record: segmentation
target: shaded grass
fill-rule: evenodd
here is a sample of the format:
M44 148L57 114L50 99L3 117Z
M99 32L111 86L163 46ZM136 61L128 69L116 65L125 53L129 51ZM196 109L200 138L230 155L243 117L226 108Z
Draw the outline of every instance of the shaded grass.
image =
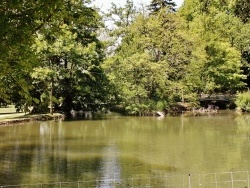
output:
M0 107L0 115L4 114L8 114L17 113L14 105L9 105L6 107Z
M46 120L50 120L63 118L63 115L58 113L54 113L53 115L47 114L28 114L16 112L15 106L13 105L9 105L6 107L1 107L0 110L0 126L1 124L20 123L18 122L33 121L42 120L42 121Z
M6 107L0 107L0 121L2 120L14 118L18 118L25 115L25 113L17 113L14 105L9 105Z

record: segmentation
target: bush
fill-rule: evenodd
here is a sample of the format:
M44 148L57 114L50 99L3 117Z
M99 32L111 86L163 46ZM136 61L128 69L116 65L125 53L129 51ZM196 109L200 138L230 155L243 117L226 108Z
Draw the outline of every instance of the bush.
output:
M167 107L167 102L165 101L158 101L156 105L156 110L164 111Z
M148 105L142 104L130 104L132 105L128 105L125 109L126 109L126 113L129 115L145 116L149 115L150 113L150 107Z
M235 105L236 103L237 109L238 109L242 111L245 111L250 112L250 93L248 90L247 92L239 93L236 98Z

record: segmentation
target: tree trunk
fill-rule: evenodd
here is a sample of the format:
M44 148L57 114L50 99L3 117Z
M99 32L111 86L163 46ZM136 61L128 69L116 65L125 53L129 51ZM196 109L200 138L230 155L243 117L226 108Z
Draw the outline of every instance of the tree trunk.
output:
M53 115L53 100L52 102L53 94L53 80L51 83L50 96L49 95L50 100L49 104L50 110L50 114Z

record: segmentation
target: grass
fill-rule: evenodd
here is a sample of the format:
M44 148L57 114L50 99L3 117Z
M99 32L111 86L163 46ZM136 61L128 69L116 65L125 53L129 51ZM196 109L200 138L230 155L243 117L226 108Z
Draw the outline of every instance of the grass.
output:
M17 113L14 105L9 105L6 107L0 107L0 120L15 118L22 116L26 115L24 114L26 113Z
M14 105L9 105L6 107L0 107L0 114L14 113L16 113L16 110Z
M6 124L22 122L27 121L33 121L31 120L40 121L50 120L57 119L63 119L64 117L64 115L59 113L53 113L53 115L48 114L26 114L23 112L16 112L15 106L13 105L9 105L6 107L0 107L0 125L2 124Z

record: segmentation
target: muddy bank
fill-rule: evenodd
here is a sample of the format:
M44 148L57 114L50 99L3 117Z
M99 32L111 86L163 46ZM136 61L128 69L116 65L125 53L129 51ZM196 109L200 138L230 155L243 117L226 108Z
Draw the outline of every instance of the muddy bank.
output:
M5 119L0 120L0 126L12 124L21 123L36 121L41 121L58 120L63 120L65 118L64 114L56 113L52 114L54 115L46 114L38 114L30 115L30 114L18 117L7 118Z

